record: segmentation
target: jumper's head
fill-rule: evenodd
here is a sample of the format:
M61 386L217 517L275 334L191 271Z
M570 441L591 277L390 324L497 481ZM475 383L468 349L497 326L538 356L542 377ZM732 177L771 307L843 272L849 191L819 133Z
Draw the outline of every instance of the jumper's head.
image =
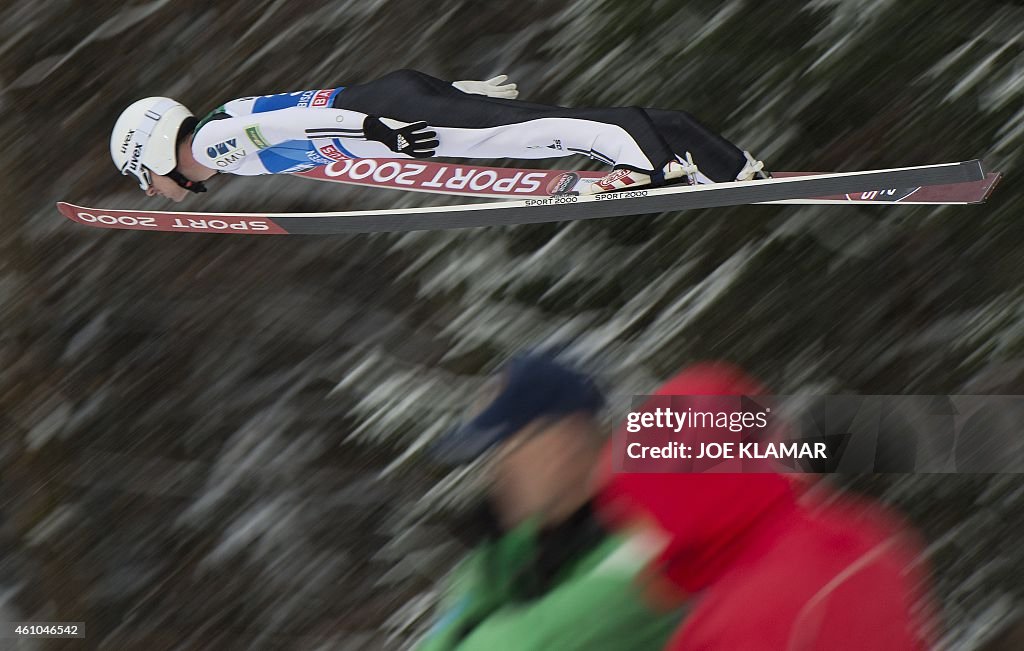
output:
M178 171L178 145L189 137L198 121L187 108L173 99L162 97L150 97L136 101L121 113L112 132L110 143L110 150L113 161L122 174L132 176L138 181L140 188L150 194L155 185L153 174L167 177L179 186L193 192L202 192L206 190L201 182L191 181Z

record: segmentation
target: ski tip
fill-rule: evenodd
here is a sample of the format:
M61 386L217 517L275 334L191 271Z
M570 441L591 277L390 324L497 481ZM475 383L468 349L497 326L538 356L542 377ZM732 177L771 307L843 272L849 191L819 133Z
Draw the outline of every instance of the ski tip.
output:
M63 201L57 201L56 205L58 212L69 219L73 218L74 205L73 205Z
M58 201L56 204L57 209L60 214L69 220L82 225L97 228L98 224L82 218L81 213L90 209L77 205L62 201Z

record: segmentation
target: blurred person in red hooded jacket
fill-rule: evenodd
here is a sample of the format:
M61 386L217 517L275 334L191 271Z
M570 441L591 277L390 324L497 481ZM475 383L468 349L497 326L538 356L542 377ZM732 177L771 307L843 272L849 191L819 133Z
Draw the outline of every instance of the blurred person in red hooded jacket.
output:
M919 563L921 548L907 528L881 507L817 485L813 491L803 490L812 483L778 472L678 472L666 472L665 460L658 460L658 472L609 473L599 501L604 516L619 527L652 533L663 542L651 570L650 595L665 599L667 587L674 598L692 600L693 611L667 645L668 650L755 650L904 651L930 648L933 609L927 597L927 575ZM703 364L689 367L659 389L656 396L747 396L767 393L756 382L733 367L722 364ZM710 431L695 430L696 436L710 441ZM690 399L690 406L699 406L701 398Z

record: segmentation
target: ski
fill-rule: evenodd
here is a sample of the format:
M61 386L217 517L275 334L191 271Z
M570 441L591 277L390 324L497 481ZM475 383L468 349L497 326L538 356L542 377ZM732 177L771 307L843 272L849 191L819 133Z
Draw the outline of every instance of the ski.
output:
M56 206L64 216L79 223L94 227L179 232L273 234L322 234L390 232L481 227L579 220L799 199L862 192L880 187L897 188L975 182L986 178L980 161L973 161L888 169L777 178L703 185L682 185L582 196L566 195L508 201L399 209L309 213L209 213L96 209L60 202Z
M312 180L409 191L492 198L513 198L555 196L577 192L603 176L603 172L473 166L404 159L351 159L347 158L294 175ZM854 193L799 199L787 199L769 202L779 204L805 204L822 205L851 203L893 205L963 204L980 203L986 200L1001 177L996 173L988 173L985 178L975 182L899 188L875 188ZM775 172L775 178L821 174L810 172Z

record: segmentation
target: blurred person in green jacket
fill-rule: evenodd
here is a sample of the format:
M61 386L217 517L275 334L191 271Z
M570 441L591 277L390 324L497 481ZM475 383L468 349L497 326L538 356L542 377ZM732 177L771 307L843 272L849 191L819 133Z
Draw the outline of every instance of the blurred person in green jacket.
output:
M466 463L491 450L494 456L488 465L489 493L477 521L490 533L456 569L437 622L416 649L420 651L661 650L680 619L680 612L658 612L644 601L638 575L651 556L635 542L610 534L595 517L591 505L597 487L593 478L605 440L597 417L605 401L591 379L543 354L527 354L512 359L494 381L489 395L482 398L476 415L445 436L433 447L434 456L448 463Z

